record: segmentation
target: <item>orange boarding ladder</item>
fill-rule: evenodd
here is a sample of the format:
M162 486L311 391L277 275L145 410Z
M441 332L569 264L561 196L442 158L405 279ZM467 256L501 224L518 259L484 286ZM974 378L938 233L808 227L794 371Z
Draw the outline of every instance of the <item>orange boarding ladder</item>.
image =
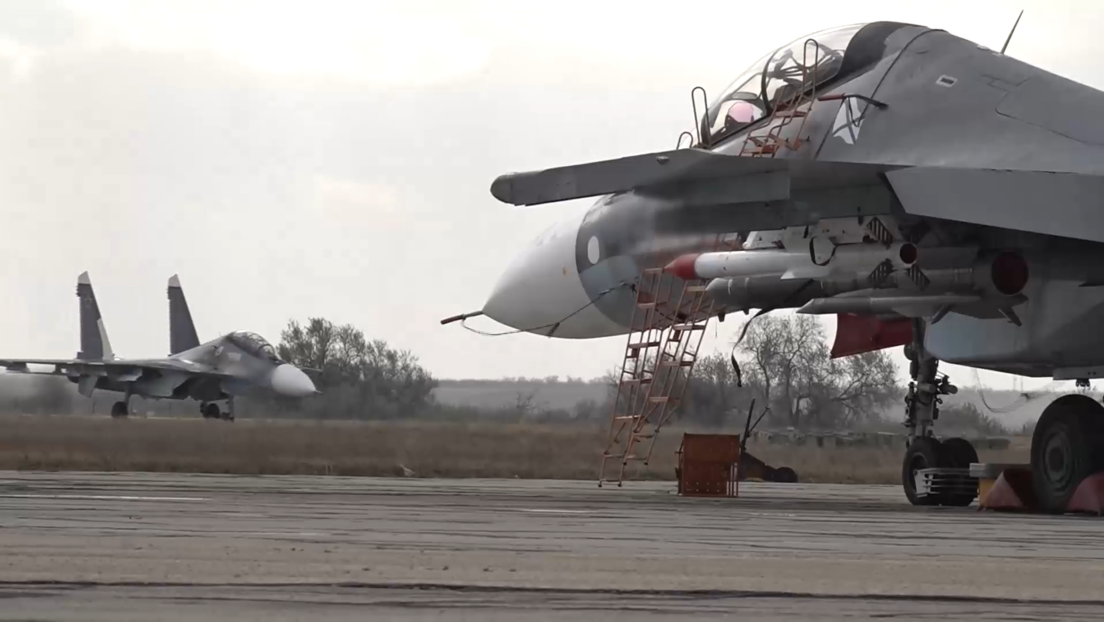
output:
M707 280L687 280L676 290L674 277L666 276L661 267L643 269L637 285L635 305L613 408L607 445L603 452L598 486L611 481L623 485L629 461L642 461L646 466L654 449L659 430L680 406L699 354L700 346L713 311L713 301L705 292ZM723 243L724 235L718 237L717 249ZM621 462L613 474L613 461ZM662 258L656 264L665 265L666 258Z
M786 148L796 151L803 145L804 140L801 136L806 120L816 99L816 83L813 73L819 63L820 47L814 39L807 39L804 45L802 62L798 67L801 73L801 87L791 93L780 92L772 107L772 113L767 123L749 132L739 154L744 156L773 158L779 150ZM810 44L813 49L813 65L809 65ZM797 121L796 130L792 132L784 131ZM784 132L793 138L783 136Z

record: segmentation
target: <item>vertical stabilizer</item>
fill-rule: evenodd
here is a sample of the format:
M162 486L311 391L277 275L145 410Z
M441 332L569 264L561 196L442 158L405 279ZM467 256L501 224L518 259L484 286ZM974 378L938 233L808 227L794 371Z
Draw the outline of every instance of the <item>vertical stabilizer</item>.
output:
M169 279L167 292L169 303L170 355L174 355L196 347L200 345L198 337L178 276L174 275Z
M80 350L77 355L77 359L90 360L101 360L114 358L103 320L94 293L88 273L84 272L78 277L77 294L79 299L80 321Z

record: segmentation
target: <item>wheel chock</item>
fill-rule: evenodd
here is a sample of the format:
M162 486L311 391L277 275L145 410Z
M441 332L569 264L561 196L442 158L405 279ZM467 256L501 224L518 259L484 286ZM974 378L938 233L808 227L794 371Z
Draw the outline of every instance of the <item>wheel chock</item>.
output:
M1031 468L1014 467L1004 469L988 489L984 495L979 495L979 509L986 509L998 511L1035 511L1039 508L1034 494ZM1104 499L1104 495L1099 495L1098 499Z
M1104 473L1098 473L1083 480L1073 494L1067 507L1067 513L1084 513L1098 515L1104 514Z

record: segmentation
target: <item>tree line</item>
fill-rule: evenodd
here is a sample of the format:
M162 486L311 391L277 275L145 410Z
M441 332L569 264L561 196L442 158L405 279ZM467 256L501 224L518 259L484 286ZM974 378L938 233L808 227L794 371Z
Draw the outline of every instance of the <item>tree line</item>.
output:
M845 430L888 423L885 415L897 404L903 409L904 388L898 383L896 367L886 350L832 360L823 325L816 317L798 314L760 316L749 324L742 339L728 352L718 352L700 359L673 419L694 427L713 428L741 426L754 400L764 428L806 430ZM441 404L433 396L439 382L411 352L391 347L385 340L368 338L359 328L349 324L338 325L324 318L308 318L304 324L292 319L282 331L277 349L280 358L307 370L323 395L297 400L262 394L237 399L237 416L378 420L420 418L459 420L606 423L612 412L620 369L613 369L604 377L587 381L568 377L568 382L605 384L605 398L582 400L569 408L547 409L536 402L534 390L519 390L510 403L493 408ZM35 378L18 394L0 394L0 409L9 412L87 412L87 400L77 395L71 383L59 378ZM968 404L942 409L941 425L994 434L1002 432L1000 424ZM162 414L192 415L194 403L143 400L142 410ZM525 380L527 385L559 383L559 377ZM115 395L101 400L109 406Z

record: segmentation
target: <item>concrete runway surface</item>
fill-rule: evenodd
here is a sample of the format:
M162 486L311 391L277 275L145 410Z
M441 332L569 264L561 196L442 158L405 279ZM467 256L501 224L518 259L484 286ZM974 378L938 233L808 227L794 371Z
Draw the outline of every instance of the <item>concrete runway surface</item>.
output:
M979 513L976 509L911 508L897 487L743 484L739 500L677 498L673 484L629 482L623 489L597 489L593 482L383 479L318 477L0 472L0 620L234 620L365 619L579 620L682 619L841 619L913 618L1018 620L1100 619L1104 614L1104 519Z

